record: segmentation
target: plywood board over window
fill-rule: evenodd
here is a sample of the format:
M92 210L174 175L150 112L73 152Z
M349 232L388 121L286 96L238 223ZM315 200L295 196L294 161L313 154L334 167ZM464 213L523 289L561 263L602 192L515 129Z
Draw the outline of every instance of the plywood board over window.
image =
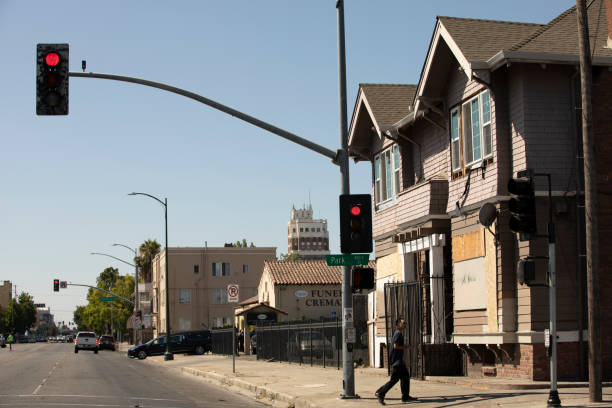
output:
M466 310L485 309L487 305L485 273L485 257L480 257L454 263L453 269L454 301L454 311Z
M484 234L484 229L480 229L480 230L458 236L452 238L452 244L453 262L457 262L479 257L485 256Z

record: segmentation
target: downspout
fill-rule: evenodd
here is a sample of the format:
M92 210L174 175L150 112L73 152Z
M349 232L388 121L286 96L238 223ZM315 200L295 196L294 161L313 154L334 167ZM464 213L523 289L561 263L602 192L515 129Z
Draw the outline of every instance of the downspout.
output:
M579 153L582 142L579 138L577 130L576 112L577 106L575 106L577 99L576 79L581 71L577 70L570 76L571 106L571 124L576 143L576 168L575 179L576 195L575 199L576 207L576 272L578 279L578 300L579 304L578 327L579 358L580 378L584 378L585 368L584 354L585 346L583 338L584 320L583 276L582 263L582 254L581 225L580 223L581 217L580 213L581 209L580 200L582 188L582 173L583 165L580 163L582 158Z

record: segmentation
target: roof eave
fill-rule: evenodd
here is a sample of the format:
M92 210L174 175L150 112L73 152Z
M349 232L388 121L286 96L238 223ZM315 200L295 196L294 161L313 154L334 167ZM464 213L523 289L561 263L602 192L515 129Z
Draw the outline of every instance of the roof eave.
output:
M486 63L488 69L492 71L496 70L509 63L532 63L551 64L574 65L579 65L580 59L578 54L560 54L540 52L512 51L508 50L502 50L489 59ZM608 66L612 66L612 57L594 56L592 59L592 65Z

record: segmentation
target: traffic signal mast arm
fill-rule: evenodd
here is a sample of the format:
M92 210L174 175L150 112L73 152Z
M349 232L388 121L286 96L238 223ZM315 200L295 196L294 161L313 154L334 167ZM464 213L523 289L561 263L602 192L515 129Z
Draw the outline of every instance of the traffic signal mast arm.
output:
M97 287L89 285L83 284L77 284L69 283L66 285L72 286L76 286L87 287L104 292L108 294L118 298L129 303L133 305L135 304L134 302L119 295L113 293L107 290Z
M160 89L187 97L197 101L261 128L330 158L334 164L340 165L339 157L343 151L334 151L263 121L205 97L189 91L166 84L139 78L110 74L99 73L69 72L69 77L77 77L107 79L112 80L134 83Z

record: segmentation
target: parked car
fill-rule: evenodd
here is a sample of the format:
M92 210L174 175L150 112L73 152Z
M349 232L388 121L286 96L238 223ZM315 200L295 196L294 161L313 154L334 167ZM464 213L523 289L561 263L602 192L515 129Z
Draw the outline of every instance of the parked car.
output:
M75 353L78 353L79 350L92 350L97 355L99 349L97 335L93 332L79 332L74 342L75 348Z
M184 337L183 340L182 349L194 354L201 355L212 350L212 338L210 330L197 330L195 331L190 331L174 333L177 335L181 335Z
M189 331L176 333L172 334L170 347L173 354L184 353L192 353L200 355L212 350L212 339L210 330L198 330L196 331ZM144 359L148 356L161 355L165 353L166 349L166 336L161 336L144 344L132 347L128 351L128 357L135 358Z
M103 335L98 339L99 347L100 350L104 349L108 349L112 351L115 351L115 340L113 336L107 335Z

